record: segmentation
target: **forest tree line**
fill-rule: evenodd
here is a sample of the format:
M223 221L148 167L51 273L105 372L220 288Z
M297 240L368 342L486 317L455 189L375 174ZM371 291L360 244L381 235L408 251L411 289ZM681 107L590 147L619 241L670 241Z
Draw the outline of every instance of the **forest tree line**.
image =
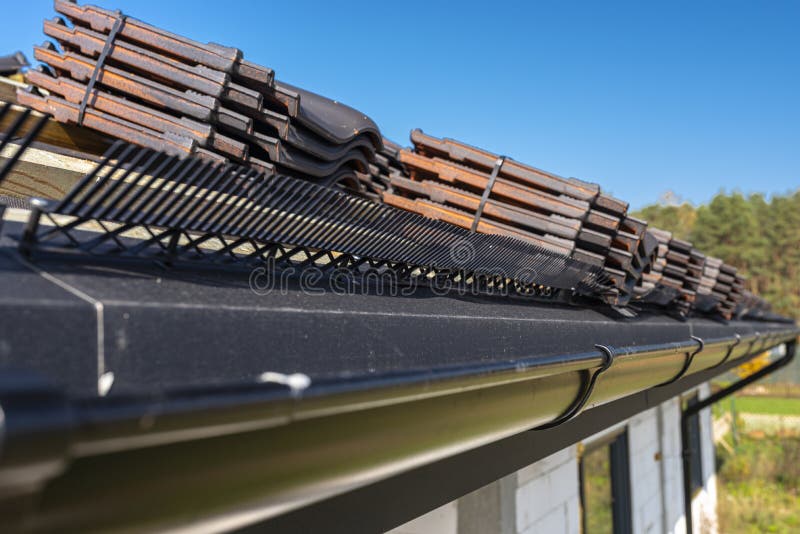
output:
M676 205L653 204L640 210L634 215L648 221L651 226L672 232L676 237L689 240L704 253L720 258L736 267L747 276L749 289L772 303L774 311L794 317L800 317L800 190L792 194L772 196L768 201L763 194L743 195L739 193L720 193L707 204L696 207L687 203Z

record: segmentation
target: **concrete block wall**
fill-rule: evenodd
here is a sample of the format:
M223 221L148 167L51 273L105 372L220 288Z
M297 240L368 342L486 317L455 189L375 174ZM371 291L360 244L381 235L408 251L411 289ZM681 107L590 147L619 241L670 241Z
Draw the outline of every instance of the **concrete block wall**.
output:
M458 501L453 501L390 531L386 534L458 534Z
M578 461L575 446L571 446L517 472L516 511L516 528L518 533L530 534L538 532L562 532L570 534L580 534L580 498Z
M680 425L681 407L680 399L674 398L661 404L659 408L660 412L659 430L661 447L661 456L660 467L662 485L663 521L661 532L668 534L682 534L686 532L685 518L684 513L681 444L679 425Z
M663 526L662 475L660 467L661 457L661 448L659 426L659 408L654 408L629 419L628 428L629 464L631 483L631 516L634 533L650 534L662 532Z
M717 495L715 464L715 457L713 441L713 428L710 409L700 411L701 452L704 480L703 487L699 494L694 498L692 511L694 532L701 532L705 534L718 534L718 524L716 511ZM704 383L698 389L698 397L702 400L711 394L709 383Z
M577 534L581 533L581 520L579 474L579 445L575 444L394 530L390 534L530 534L542 532ZM628 437L632 527L635 534L685 534L686 528L683 506L683 489L680 426L681 404L679 397L673 399L585 440L584 444L603 439L626 428ZM716 505L716 483L710 409L701 412L702 458L705 481L703 489L694 500L693 513L695 532L715 534L717 530ZM700 399L709 394L709 386L705 383L699 390Z

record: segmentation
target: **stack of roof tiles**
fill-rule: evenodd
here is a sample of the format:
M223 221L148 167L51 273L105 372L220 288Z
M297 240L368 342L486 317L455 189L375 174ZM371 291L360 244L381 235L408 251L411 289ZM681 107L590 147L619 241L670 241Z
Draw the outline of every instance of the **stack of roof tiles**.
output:
M676 238L669 232L647 227L647 223L627 215L627 203L603 193L597 185L556 175L451 139L440 139L415 130L410 134L414 149L398 149L396 157L398 165L384 174L371 177L374 183L389 186L381 194L382 200L388 204L479 232L511 236L602 268L614 283L616 290L606 298L614 304L625 304L633 299L670 307L684 315L694 309L731 318L741 298L745 282L735 269L715 258L708 258L689 242ZM492 174L497 169L496 179L487 193Z
M335 188L482 233L511 236L603 269L615 286L605 299L621 306L633 300L667 306L684 314L693 309L732 318L741 308L767 314L764 302L744 293L744 279L733 267L700 252L690 244L627 214L628 204L601 191L599 185L557 175L452 139L440 139L415 130L410 134L414 149L404 148L382 137L376 124L363 113L319 95L276 81L272 69L247 61L238 49L196 42L111 11L66 0L55 0L55 10L65 17L44 22L44 33L56 41L35 48L34 57L45 65L26 73L32 86L17 93L18 101L67 123L77 123L122 140L174 154L196 154L210 161L240 163L264 172L286 174ZM12 61L15 72L25 62L16 57L0 59L0 67Z
M479 232L512 236L604 269L617 287L611 298L615 303L625 304L633 295L633 287L648 263L644 240L647 223L627 215L628 203L601 192L599 186L572 178L564 178L508 158L499 163L499 155L450 139L438 139L415 129L410 136L415 150L399 149L397 159L407 168L408 176L398 171L388 176L391 189L383 193L383 202L466 228L474 228ZM500 167L476 224L476 215L496 164Z
M637 283L636 294L645 301L665 305L672 305L683 313L688 313L692 308L704 312L716 312L730 320L741 298L744 282L744 278L736 273L736 269L717 258L705 256L689 242L674 238L671 233L663 230L651 228L647 231L658 241L655 257L650 267L643 272L641 280Z
M268 172L274 171L316 180L329 180L339 173L367 172L383 142L376 124L361 112L321 96L275 80L273 70L245 60L238 49L197 42L96 6L80 6L68 0L55 0L55 9L68 20L57 17L44 23L44 33L57 42L35 47L35 58L47 65L27 75L36 89L19 93L19 102L52 115L61 122L78 123L80 104L87 99L83 125L123 140L173 153L194 153L211 160L241 163ZM87 93L87 86L96 69L96 85Z
M718 285L719 278L723 264L722 260L718 258L707 256L704 261L702 274L697 291L695 303L695 308L701 311L708 312L717 309L728 297L729 290L725 289Z
M698 283L697 296L694 308L706 312L715 311L727 319L732 318L742 299L744 293L745 277L737 273L737 269L717 258L706 257L702 267L702 274Z
M16 52L16 53L4 56L0 56L0 76L10 76L18 74L23 68L29 65L27 60L22 52Z
M403 147L383 137L383 147L375 155L375 160L369 164L367 173L346 168L334 175L323 183L328 186L337 187L352 194L377 202L381 202L381 196L390 186L391 176L399 175L406 176L406 169L398 159L399 152Z
M376 200L380 201L380 195L391 187L391 178L397 176L407 176L407 169L400 161L400 153L403 147L385 138L383 140L383 148L376 156L375 164L370 166L370 178L368 187L378 194Z
M758 317L769 318L770 316L774 316L771 305L764 299L748 291L743 291L741 295L740 301L736 309L736 315L740 317Z

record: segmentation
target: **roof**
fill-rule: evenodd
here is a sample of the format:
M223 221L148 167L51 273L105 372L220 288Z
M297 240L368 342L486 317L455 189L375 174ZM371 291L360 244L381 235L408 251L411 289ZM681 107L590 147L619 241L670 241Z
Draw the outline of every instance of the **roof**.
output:
M370 118L336 101L275 81L271 69L246 62L240 50L195 42L109 11L58 0L55 8L78 25L58 19L45 23L45 33L63 43L82 44L85 50L61 54L53 44L36 47L36 58L53 66L28 73L34 88L11 84L20 104L0 106L0 184L6 193L33 198L0 205L3 223L0 235L0 406L3 410L0 467L3 503L30 498L34 505L15 518L19 525L44 530L203 528L207 530L256 528L296 521L346 531L387 528L673 396L778 344L795 345L799 331L794 321L771 314L764 302L744 292L744 280L736 269L627 214L627 203L603 193L597 185L565 178L456 141L413 133L414 151L386 142ZM367 502L372 512L354 513Z
M605 413L602 424L611 424L638 404L637 394L656 401L781 342L792 342L799 332L794 324L759 321L684 320L646 313L630 320L610 313L606 307L586 308L485 297L443 296L421 287L411 296L382 295L379 285L350 294L313 294L293 281L280 290L258 295L250 286L250 271L186 263L164 268L149 261L102 259L90 262L40 252L25 258L15 245L23 226L7 214L0 256L0 300L3 367L24 369L24 374L5 373L6 384L0 391L7 422L5 447L48 440L35 458L51 469L32 471L43 494L35 516L44 526L62 528L228 524L237 527L279 519L292 510L318 510L315 504L379 483L399 492L400 474L412 468L423 475L435 466L556 421L566 430L551 435L553 446L575 435L569 420L583 407L582 429L592 430L591 413ZM116 492L89 473L95 468L114 473ZM20 394L36 409L16 410ZM408 515L422 513L428 498L407 510ZM48 428L48 434L31 435L29 428ZM585 381L602 369L592 389ZM128 493L136 495L137 508L129 507ZM469 491L462 483L445 491Z

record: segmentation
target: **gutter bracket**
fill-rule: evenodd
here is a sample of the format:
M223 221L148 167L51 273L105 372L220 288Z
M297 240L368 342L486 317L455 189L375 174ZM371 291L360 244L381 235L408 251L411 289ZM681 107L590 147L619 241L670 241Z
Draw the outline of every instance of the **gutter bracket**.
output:
M712 368L715 368L720 366L727 362L733 353L734 349L742 343L742 339L740 334L736 333L735 336L735 342L728 347L728 350L725 356L719 363L715 364Z
M553 428L569 421L579 415L585 405L589 399L599 376L610 368L614 362L615 356L613 348L598 344L594 346L604 354L604 360L600 367L590 375L588 379L585 381L585 385L579 395L568 409L554 420L534 428L533 430L541 430Z
M656 387L662 387L673 383L682 378L688 371L695 356L703 350L705 345L703 339L697 336L691 336L692 340L696 341L699 345L697 349L691 353L687 353L687 356L681 369L675 376L665 382L657 385Z
M762 341L763 336L761 332L757 331L754 334L754 338L749 342L749 346L746 352L746 355L752 355L753 349L756 344L760 341ZM727 361L730 355L727 355L725 361Z

